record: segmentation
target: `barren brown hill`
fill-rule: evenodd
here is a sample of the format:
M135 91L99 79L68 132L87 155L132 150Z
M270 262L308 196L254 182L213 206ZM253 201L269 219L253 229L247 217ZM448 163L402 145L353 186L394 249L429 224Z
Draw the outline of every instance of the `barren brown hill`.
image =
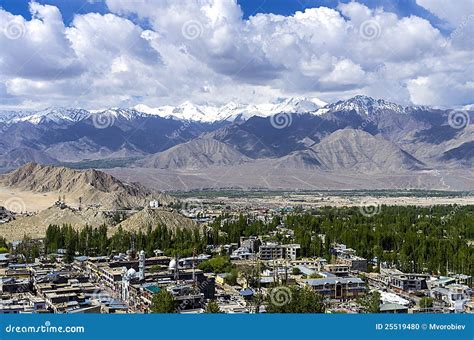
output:
M0 176L0 186L6 187L24 192L49 193L55 193L62 196L66 196L67 204L74 206L79 205L79 200L82 199L82 206L95 205L99 206L103 209L138 208L147 205L147 201L157 196L163 201L172 200L168 195L155 193L136 183L127 183L103 172L92 169L81 171L63 167L47 166L34 163L29 163L14 171L4 175Z
M164 210L165 209L150 209L148 207L134 214L116 226L115 228L121 226L124 230L133 231L143 230L145 232L149 225L153 228L160 224L174 230L178 228L195 228L199 225L191 219L182 215L177 212ZM113 233L113 228L108 230Z
M47 228L51 224L59 225L68 224L79 229L87 225L97 227L103 224L109 225L113 222L103 212L93 208L85 209L81 211L69 208L61 209L58 207L51 207L31 216L19 216L13 221L0 225L0 235L8 241L22 240L25 235L33 239L45 237Z
M169 229L174 231L179 228L196 228L199 226L194 221L176 212L159 209L154 209L146 208L133 214L116 226L110 214L95 208L88 208L80 211L72 208L60 208L55 206L44 210L32 216L19 216L14 220L4 224L0 224L0 235L8 241L22 240L25 235L31 238L45 238L47 227L52 224L59 225L68 224L77 229L81 229L87 225L94 227L98 227L103 224L108 226L108 231L109 235L114 234L120 225L125 231L146 231L148 226L155 227L159 225L165 226Z

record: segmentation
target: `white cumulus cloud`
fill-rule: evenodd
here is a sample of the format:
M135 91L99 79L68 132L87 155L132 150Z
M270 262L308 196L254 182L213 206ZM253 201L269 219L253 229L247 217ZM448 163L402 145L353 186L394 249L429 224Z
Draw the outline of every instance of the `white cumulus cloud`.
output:
M118 106L178 104L186 100L198 103L235 101L248 102L268 101L278 96L293 95L317 96L327 101L348 97L359 93L406 103L450 106L472 102L473 49L465 35L471 27L471 21L464 19L469 12L469 1L452 2L417 0L418 4L447 22L452 28L447 34L441 32L427 20L416 16L400 17L381 8L370 8L356 2L341 4L335 9L323 7L307 9L288 16L260 13L245 19L237 1L202 0L198 1L171 0L155 1L148 0L132 1L107 0L108 14L76 14L71 24L65 27L58 7L31 2L32 20L26 20L0 8L0 27L5 34L0 34L0 85L2 98L9 98L6 104L46 106L52 105L96 107Z

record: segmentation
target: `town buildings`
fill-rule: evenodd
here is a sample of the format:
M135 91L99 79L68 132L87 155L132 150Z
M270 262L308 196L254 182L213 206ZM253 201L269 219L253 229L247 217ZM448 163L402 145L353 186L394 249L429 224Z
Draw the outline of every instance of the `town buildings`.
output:
M259 250L259 258L262 260L271 260L280 259L295 260L299 257L300 249L301 248L299 244L289 244L281 245L276 243L268 242L265 244L260 245Z

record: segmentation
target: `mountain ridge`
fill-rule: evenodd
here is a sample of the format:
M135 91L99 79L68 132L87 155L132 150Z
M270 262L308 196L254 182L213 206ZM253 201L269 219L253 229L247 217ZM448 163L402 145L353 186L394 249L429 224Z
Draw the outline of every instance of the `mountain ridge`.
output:
M404 106L387 101L359 95L347 100L327 104L315 99L301 97L281 98L269 104L250 105L231 102L219 107L196 105L188 101L177 107L165 107L155 112L145 112L135 109L110 108L106 110L90 111L79 109L50 109L30 116L21 111L16 119L11 111L0 123L0 171L4 172L31 161L47 164L89 164L99 165L146 167L179 171L237 166L262 160L261 164L273 164L278 167L295 168L299 166L309 172L316 168L322 171L384 172L403 171L421 171L425 169L468 169L473 167L472 151L474 111L467 105L462 110L433 108L426 106ZM346 130L351 130L356 137L352 138ZM386 154L377 149L377 145L386 150ZM212 110L208 118L206 110ZM328 142L330 135L334 140Z
M82 171L75 170L64 167L59 167L48 165L42 165L34 163L27 163L27 164L9 173L0 176L0 185L10 188L25 191L42 193L55 192L60 196L66 196L68 201L76 205L82 204L85 206L100 206L104 209L117 209L121 208L130 209L143 207L153 196L157 194L137 183L126 183L104 172L93 169Z

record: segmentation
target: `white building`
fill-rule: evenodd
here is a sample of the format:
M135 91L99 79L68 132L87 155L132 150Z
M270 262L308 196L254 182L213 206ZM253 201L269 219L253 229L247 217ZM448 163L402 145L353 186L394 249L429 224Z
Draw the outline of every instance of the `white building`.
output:
M159 208L160 206L160 202L157 200L151 200L149 203L150 208L155 209Z
M472 291L469 287L465 285L456 284L452 284L444 287L437 287L432 289L430 293L431 296L436 299L444 302L452 308L457 311L462 311L465 303L469 302Z

